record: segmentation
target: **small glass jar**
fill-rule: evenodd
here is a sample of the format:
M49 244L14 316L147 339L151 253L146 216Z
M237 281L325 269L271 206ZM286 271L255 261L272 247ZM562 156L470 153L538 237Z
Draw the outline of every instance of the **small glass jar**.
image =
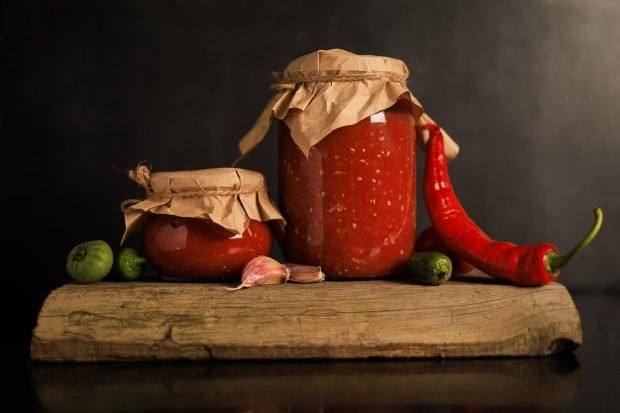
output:
M147 259L160 273L168 278L193 279L205 279L238 277L247 262L259 255L269 255L272 244L272 234L267 223L251 220L243 234L234 234L209 220L193 218L181 218L169 215L153 215L148 219L143 232L145 254Z
M279 146L279 175L281 208L288 224L282 247L287 260L308 265L320 265L328 277L355 278L367 278L388 276L400 270L414 251L416 226L415 121L408 100L398 100L394 105L355 124L335 129L311 149L307 158L293 140L286 124L280 121Z
M144 251L147 259L165 278L194 280L238 277L247 262L260 255L269 255L272 245L272 234L268 221L276 220L282 230L285 221L269 198L263 175L257 172L236 168L218 168L194 171L159 172L151 175L148 168L141 166L130 173L130 177L144 188L147 196L141 202L125 201L130 205L124 208L126 231L123 239L132 232L142 229Z

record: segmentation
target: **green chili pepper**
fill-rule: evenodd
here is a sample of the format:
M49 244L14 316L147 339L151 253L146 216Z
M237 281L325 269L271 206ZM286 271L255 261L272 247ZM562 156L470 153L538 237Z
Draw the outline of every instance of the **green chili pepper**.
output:
M104 278L111 270L113 263L113 251L105 241L97 240L81 243L74 247L70 252L66 261L66 270L73 279L79 283L88 284L94 283Z
M123 248L118 252L115 264L116 272L121 279L129 281L133 281L137 279L142 275L144 264L146 260L138 254L136 250L132 248Z
M408 262L408 275L412 277L413 279L427 284L436 285L444 284L452 275L452 263L449 257L442 253L431 251L425 252L417 252L412 255Z

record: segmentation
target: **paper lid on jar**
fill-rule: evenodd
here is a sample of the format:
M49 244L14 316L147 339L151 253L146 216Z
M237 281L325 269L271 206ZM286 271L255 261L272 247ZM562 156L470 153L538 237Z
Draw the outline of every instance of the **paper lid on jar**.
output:
M429 137L429 132L421 127L428 123L434 123L421 104L409 89L406 83L409 73L407 66L402 60L387 57L368 55L359 55L340 49L318 50L291 61L282 74L276 74L276 81L272 86L276 92L265 108L252 128L239 142L239 147L242 157L249 152L263 140L274 118L284 121L290 130L292 138L307 157L311 147L318 143L334 130L344 126L352 125L395 104L397 100L402 99L409 101L412 114L416 120L417 132L417 142L423 149ZM444 130L446 157L451 160L457 156L459 147Z
M150 168L140 164L136 169L129 172L129 177L145 189L146 196L145 200L127 200L122 205L126 229L121 242L131 233L140 229L149 214L162 214L190 218L208 219L234 233L242 235L251 220L266 222L274 219L282 229L285 225L285 221L277 208L271 201L268 194L264 176L258 172L236 168L217 168L201 170L150 173Z

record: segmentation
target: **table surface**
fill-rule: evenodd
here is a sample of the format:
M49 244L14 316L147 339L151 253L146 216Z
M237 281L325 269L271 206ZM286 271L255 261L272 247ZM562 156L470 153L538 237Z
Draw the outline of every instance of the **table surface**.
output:
M584 345L576 351L538 358L513 358L402 360L247 362L157 362L94 364L76 364L32 363L23 358L8 354L9 375L15 387L10 395L20 411L61 412L102 412L117 411L150 412L178 411L261 412L301 411L316 412L346 411L487 412L493 411L526 412L580 412L613 411L620 408L620 358L616 352L620 347L620 291L616 288L604 291L570 290L583 321Z

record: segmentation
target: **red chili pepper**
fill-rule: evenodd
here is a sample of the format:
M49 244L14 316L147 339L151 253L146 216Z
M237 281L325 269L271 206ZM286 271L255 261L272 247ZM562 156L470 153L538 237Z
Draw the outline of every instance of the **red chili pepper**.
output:
M434 251L442 253L448 256L452 262L453 266L453 274L465 274L475 269L476 268L461 258L448 248L439 236L433 226L429 226L421 232L416 241L415 246L416 251Z
M565 265L589 243L597 235L602 223L602 212L600 208L594 209L595 223L582 241L566 255L560 255L556 247L548 242L529 246L520 246L510 243L493 240L479 228L467 214L458 200L451 184L444 152L443 136L439 127L433 124L426 124L425 128L430 131L423 187L424 199L430 219L436 231L447 246L460 257L492 277L507 280L519 285L528 286L543 285L555 280L559 275L559 269Z

